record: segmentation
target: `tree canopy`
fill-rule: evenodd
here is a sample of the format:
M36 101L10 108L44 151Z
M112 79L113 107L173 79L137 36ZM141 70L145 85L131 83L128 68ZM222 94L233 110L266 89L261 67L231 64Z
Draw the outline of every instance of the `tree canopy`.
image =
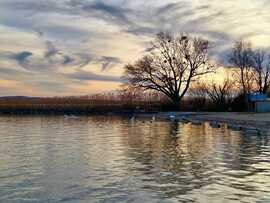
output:
M160 92L169 97L173 103L177 106L186 93L190 86L191 82L195 80L200 76L210 73L214 71L214 66L210 64L208 54L209 44L207 40L183 34L174 35L166 33L159 33L156 38L152 43L152 48L150 53L144 56L133 64L128 64L124 66L125 71L124 78L130 86L147 90L152 90Z

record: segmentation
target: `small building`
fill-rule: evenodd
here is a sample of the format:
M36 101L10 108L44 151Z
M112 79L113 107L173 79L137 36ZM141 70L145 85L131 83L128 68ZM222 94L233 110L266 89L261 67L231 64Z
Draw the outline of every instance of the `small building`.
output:
M266 112L270 112L270 98L267 97L267 95L258 93L256 93L248 95L248 98L249 110L252 111L260 113Z
M255 112L261 113L266 112L270 112L270 99L268 99L264 101L257 101L255 104Z

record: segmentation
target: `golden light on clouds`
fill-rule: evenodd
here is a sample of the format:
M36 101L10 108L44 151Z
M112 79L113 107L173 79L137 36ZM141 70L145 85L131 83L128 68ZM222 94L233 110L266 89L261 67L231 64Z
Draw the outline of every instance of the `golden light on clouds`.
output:
M89 81L91 82L86 82L82 84L79 85L79 84L72 85L71 88L77 91L76 94L77 95L84 95L89 94L89 92L95 93L108 92L119 89L121 85L121 83L119 82L113 82L95 81ZM69 94L67 93L66 93L67 95Z
M269 5L265 1L239 0L232 1L208 0L197 1L193 0L175 0L163 1L159 0L137 1L114 0L110 1L96 0L60 0L56 1L16 0L1 0L0 5L0 65L1 95L56 96L86 94L109 91L119 87L124 64L133 62L144 54L155 34L161 31L184 32L204 37L210 40L213 45L210 56L220 64L226 62L228 52L234 41L241 39L248 39L256 46L270 47ZM214 77L221 78L225 74L218 74Z

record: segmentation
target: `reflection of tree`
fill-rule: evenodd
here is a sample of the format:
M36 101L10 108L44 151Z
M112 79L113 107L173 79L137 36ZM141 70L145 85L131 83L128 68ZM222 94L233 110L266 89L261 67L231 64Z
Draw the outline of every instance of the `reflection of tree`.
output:
M174 196L178 194L183 194L199 186L200 188L200 184L194 184L192 180L206 178L204 173L207 169L201 164L202 162L196 161L196 157L199 158L198 153L196 156L197 150L190 144L196 136L188 136L187 132L189 131L195 135L201 134L202 127L192 127L188 125L183 125L176 122L155 122L150 124L146 122L143 126L138 121L138 124L131 128L129 132L128 141L130 150L127 153L135 160L138 165L138 168L135 167L134 172L139 168L142 172L141 176L151 176L155 183L150 185L145 185L146 189L153 190L164 190L166 195ZM164 188L158 188L166 184L177 184L177 188L172 186ZM198 182L204 183L205 181L202 180Z
M252 170L252 165L259 161L255 158L260 156L262 145L266 144L269 140L264 137L252 137L244 136L238 133L232 134L226 128L214 129L207 124L199 126L195 126L188 124L182 124L175 122L146 122L136 121L135 125L125 132L127 134L128 144L127 155L135 161L135 166L129 169L135 173L140 170L138 177L143 180L144 189L148 189L152 191L163 191L165 196L174 197L186 193L195 189L201 189L206 186L231 177L242 178L259 172ZM246 170L245 175L239 176L235 170ZM233 174L226 172L233 170Z
M176 137L178 133L179 129L179 123L175 121L174 122L170 122L169 124L170 126L169 127L170 131L170 135L173 135L171 136Z

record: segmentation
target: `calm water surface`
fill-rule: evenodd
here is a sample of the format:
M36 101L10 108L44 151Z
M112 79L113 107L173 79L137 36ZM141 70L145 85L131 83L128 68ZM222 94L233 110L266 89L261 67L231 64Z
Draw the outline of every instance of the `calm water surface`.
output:
M270 202L270 148L269 137L249 135L228 130L224 127L220 129L211 128L208 124L197 126L172 122L149 121L115 117L84 117L77 119L67 119L60 117L0 117L0 203L61 202L117 202L249 202Z

